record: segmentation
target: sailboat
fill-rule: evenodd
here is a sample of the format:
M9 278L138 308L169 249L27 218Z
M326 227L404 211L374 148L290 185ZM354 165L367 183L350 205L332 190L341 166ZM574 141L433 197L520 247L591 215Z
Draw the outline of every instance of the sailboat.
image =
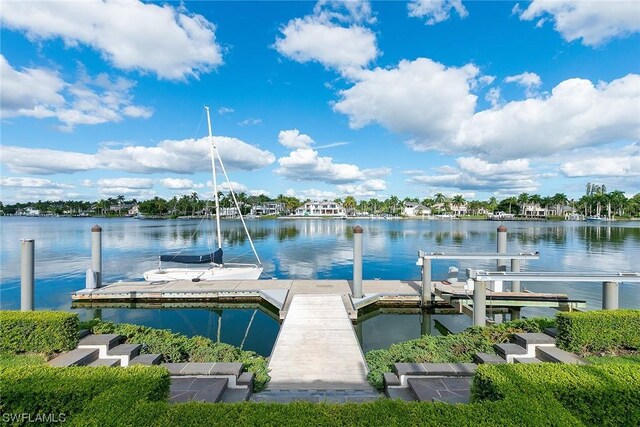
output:
M217 248L215 252L202 255L184 255L178 254L160 255L159 260L160 264L158 269L146 271L143 275L144 279L151 282L162 281L187 280L197 281L236 280L251 280L258 279L263 270L259 257L256 251L229 180L227 173L212 136L212 132L209 108L205 107L208 125L208 134L212 171L214 196L216 212L217 240ZM220 224L220 206L218 192L216 172L216 157L229 186L229 189L251 247L257 261L257 264L229 263L223 263L222 238ZM169 262L187 264L209 264L205 267L163 268L162 262Z

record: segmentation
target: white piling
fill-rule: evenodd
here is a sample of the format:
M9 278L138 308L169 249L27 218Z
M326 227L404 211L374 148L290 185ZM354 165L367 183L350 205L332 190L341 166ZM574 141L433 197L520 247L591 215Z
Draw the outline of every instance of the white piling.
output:
M21 242L21 298L20 303L21 311L32 311L34 307L34 280L35 274L34 261L35 255L33 239L23 239Z
M512 272L516 273L521 271L521 261L518 259L512 259L511 262L511 272ZM511 284L511 291L514 292L521 292L521 290L520 281L512 281Z
M486 287L485 282L480 281L476 281L474 285L473 296L473 326L486 326Z
M430 303L432 294L431 289L431 259L424 257L422 259L422 276L421 303L423 308L427 306Z
M608 281L604 281L602 291L603 291L602 304L602 310L615 310L619 308L619 286L618 282Z
M363 251L363 229L358 225L356 225L353 230L354 235L354 250L353 273L353 298L363 298L362 281L362 273Z
M94 225L91 230L92 234L92 269L94 274L95 280L95 287L99 289L102 285L102 228L98 225Z
M500 225L497 229L497 254L503 254L507 252L507 229L504 225ZM506 271L506 260L497 260L497 271Z

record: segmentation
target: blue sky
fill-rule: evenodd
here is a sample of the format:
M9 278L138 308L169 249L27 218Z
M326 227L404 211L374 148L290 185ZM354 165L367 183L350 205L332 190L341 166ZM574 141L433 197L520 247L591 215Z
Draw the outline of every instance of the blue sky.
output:
M401 2L331 1L307 2L141 2L136 0L30 1L5 0L1 13L2 131L1 201L8 202L53 199L96 199L123 195L127 198L170 197L196 191L204 198L211 194L204 104L211 107L213 132L236 191L317 199L354 195L358 199L393 195L425 198L439 192L474 199L500 198L525 192L549 195L560 191L578 199L590 181L633 194L640 191L640 2L602 1L505 2L445 0Z

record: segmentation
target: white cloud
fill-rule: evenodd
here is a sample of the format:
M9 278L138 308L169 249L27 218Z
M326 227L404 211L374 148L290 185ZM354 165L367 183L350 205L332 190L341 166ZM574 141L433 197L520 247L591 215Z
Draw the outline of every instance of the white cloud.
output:
M1 81L1 101L2 107L0 113L2 117L26 116L40 119L55 118L64 124L59 129L67 131L72 130L77 125L97 124L122 121L123 116L135 118L149 118L154 111L150 108L133 104L133 96L129 93L136 83L123 78L112 79L104 73L92 78L81 68L79 79L74 83L69 83L62 80L55 71L44 68L25 68L21 70L14 69L1 54L0 56L0 71L3 77Z
M451 142L442 143L441 148L451 151L462 149L483 153L495 159L515 158L531 156L543 156L575 148L600 145L623 140L637 141L640 137L640 75L631 74L608 83L600 82L596 85L587 80L575 78L563 81L552 90L550 95L544 98L510 102L501 107L479 112L462 122L458 132Z
M500 192L506 191L514 193L535 191L538 187L536 179L536 173L531 169L528 161L522 159L505 161L498 163L491 163L479 158L461 157L456 160L457 167L448 166L440 167L437 175L428 175L417 172L407 180L408 183L422 186L426 185L441 189L452 188L464 191L474 190Z
M208 137L196 140L192 139L178 140L165 140L154 146L127 146L119 148L101 147L96 154L88 154L55 150L38 149L8 146L3 146L1 162L10 170L17 173L43 174L70 173L95 169L115 170L132 173L153 173L168 172L184 174L191 174L202 171L211 171ZM226 167L247 170L254 170L267 166L275 161L274 155L268 151L260 149L235 138L216 136L214 140Z
M0 187L19 188L57 188L61 189L66 188L73 188L73 186L68 184L56 183L52 181L47 179L27 177L8 177L4 178L0 178Z
M332 157L320 157L317 151L310 149L300 148L290 153L289 156L278 159L280 167L274 172L289 179L300 181L319 181L337 184L355 182L365 178L364 173L356 165L333 163Z
M220 107L217 111L219 115L224 115L229 113L233 113L235 110L232 108L222 106L224 107Z
M368 2L332 2L320 1L314 10L314 14L306 17L293 19L280 29L282 36L277 38L274 46L278 52L289 58L302 63L316 61L329 68L333 68L347 74L364 67L377 57L379 53L376 44L375 34L369 29L361 25L362 21L373 22ZM347 9L342 12L341 8Z
M270 196L270 192L266 190L260 189L256 189L258 190L250 190L249 193L252 196L257 196L261 195Z
M570 161L566 161L561 164L560 169L565 176L572 177L636 177L640 176L640 143L635 143L622 148L606 150L599 150L595 152L592 150L582 153L573 154Z
M333 191L321 190L310 188L312 189L307 189L297 192L290 193L286 195L292 196L296 196L303 200L309 199L314 200L332 200L340 196Z
M241 126L251 126L258 125L262 123L262 120L258 118L249 118L237 123Z
M413 0L408 4L409 16L420 18L427 18L425 23L428 25L434 25L449 19L451 10L455 10L462 19L468 16L468 12L463 5L461 0Z
M337 185L337 188L341 195L344 196L351 195L355 197L369 197L376 196L378 192L386 190L386 181L379 179L370 179L358 184L349 184Z
M627 36L640 30L640 14L637 0L624 1L618 0L601 0L595 1L573 0L556 0L552 1L534 0L525 10L520 12L520 19L529 21L539 19L537 26L542 26L548 18L554 22L554 27L562 36L565 40L570 41L581 39L584 45L595 46L601 45L614 38Z
M420 135L420 145L437 142L454 136L462 122L473 114L477 97L470 92L479 71L475 65L468 64L460 68L448 67L426 58L419 58L414 61L401 61L397 68L389 69L378 68L360 73L360 81L348 89L340 92L341 99L333 106L335 110L349 116L349 120L351 128L360 128L375 121L396 132Z
M165 187L169 189L188 190L188 189L203 188L205 184L198 184L189 179L168 178L160 179L160 183Z
M301 134L298 129L293 129L291 130L283 130L279 132L278 138L278 142L282 145L286 147L294 149L301 148L310 148L310 146L314 144L314 140L309 136L305 134Z
M13 195L13 200L18 201L31 202L35 200L51 201L55 201L62 200L67 198L67 194L65 190L61 189L43 188L22 188Z
M387 69L378 68L360 73L360 80L350 88L340 92L341 98L334 106L335 111L348 115L351 127L359 128L372 123L377 123L394 132L406 135L408 145L418 151L434 149L446 153L467 152L497 160L549 155L558 152L581 147L602 145L618 141L637 141L640 136L640 75L631 74L609 82L593 83L584 79L572 78L560 83L548 93L541 96L499 105L499 93L495 92L488 98L494 102L491 109L475 112L477 98L472 91L477 85L479 70L471 64L458 68L448 67L425 58L420 58L414 61L401 61L397 68Z
M101 53L104 58L120 69L155 73L158 77L172 80L198 76L209 71L222 63L221 47L215 41L215 26L200 15L188 13L183 5L175 8L168 4L160 5L132 0L86 0L79 2L45 1L41 2L23 1L3 1L2 23L4 27L27 32L28 37L33 40L61 38L68 47L72 48L80 44L89 46Z
M233 181L229 182L223 182L218 184L218 190L223 192L227 192L231 189L236 193L244 192L248 192L248 188L243 184Z
M99 187L109 188L110 187L126 187L134 189L148 189L153 188L153 179L143 178L123 177L121 178L112 178L100 179L97 183Z
M492 108L496 108L500 105L502 101L501 92L500 88L493 87L495 88L490 88L487 92L484 99L490 103Z
M98 164L96 157L93 155L81 153L55 150L31 148L27 148L12 146L3 146L0 160L10 170L17 173L38 174L75 173L76 172L85 171L97 168Z
M542 82L540 76L535 73L529 72L525 72L520 74L506 77L503 82L510 83L515 83L525 88L525 92L527 97L535 96L537 88L541 86Z

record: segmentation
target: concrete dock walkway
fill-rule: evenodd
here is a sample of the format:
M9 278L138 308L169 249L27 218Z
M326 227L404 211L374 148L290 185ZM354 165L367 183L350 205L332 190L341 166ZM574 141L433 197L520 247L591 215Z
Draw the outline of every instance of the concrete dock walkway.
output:
M297 294L293 297L273 350L269 365L271 380L268 387L274 390L299 389L317 389L366 390L371 388L366 378L368 370L354 330L341 296L333 294Z

